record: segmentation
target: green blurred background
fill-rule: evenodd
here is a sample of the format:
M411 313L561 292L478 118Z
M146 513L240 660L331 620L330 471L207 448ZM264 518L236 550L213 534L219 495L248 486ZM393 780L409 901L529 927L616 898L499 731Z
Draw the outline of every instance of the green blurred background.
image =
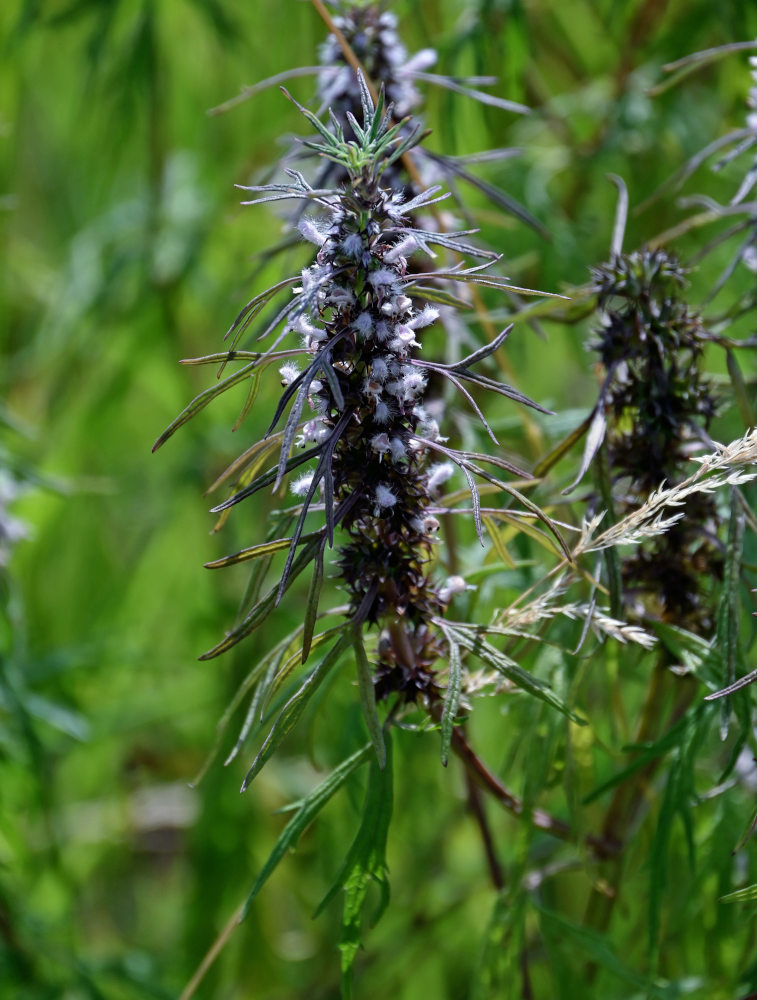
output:
M310 3L293 0L5 0L0 9L0 382L2 461L25 486L12 511L29 529L4 572L0 739L0 996L23 999L176 997L254 879L284 821L274 811L302 794L364 739L358 702L348 679L331 686L308 733L292 740L243 797L237 792L250 755L224 770L216 760L198 787L189 787L214 742L216 724L238 682L261 653L300 621L302 583L264 634L217 661L196 661L232 622L245 582L241 571L208 572L201 564L257 540L276 497L241 506L218 534L202 493L234 455L263 431L279 386L272 376L240 431L230 431L245 396L224 396L151 456L153 440L190 399L213 380L212 368L180 367L177 360L221 350L223 333L247 298L308 258L303 248L270 262L255 255L281 238L281 220L264 207L241 209L234 185L262 176L283 150L282 136L302 126L275 86L221 116L205 114L247 85L296 65L313 65L326 30ZM605 174L623 175L635 205L708 141L743 122L748 81L745 55L732 56L653 101L645 94L667 60L757 34L757 4L743 0L560 0L402 0L394 5L408 50L436 47L439 72L497 75L496 93L535 107L526 119L430 89L424 115L434 130L429 146L456 154L507 144L523 148L522 157L479 170L521 200L552 234L549 241L494 211L476 190L466 193L489 242L504 252L506 271L516 283L558 291L587 281L589 267L608 257L616 193ZM394 901L357 963L362 997L466 997L494 900L458 768L441 769L436 739L406 732L396 739L398 782L389 851ZM338 908L309 919L353 836L360 783L358 779L286 858L198 991L198 996L264 1000L338 997ZM750 792L744 788L702 816L703 863L697 891L665 911L670 931L690 936L673 970L680 995L728 1000L753 957L749 916L713 901L733 874L729 850L749 815ZM524 325L508 343L508 359L522 389L559 412L555 422L540 421L543 447L589 412L595 392L585 324L546 327L548 348ZM557 811L564 805L559 760L531 752L550 737L541 712L484 701L475 708L479 747L521 793L553 786ZM572 938L555 918L539 917L550 952L537 997L587 997L571 974ZM505 815L494 815L495 828L512 882L539 858L540 840ZM629 222L626 247L632 249L685 215L669 196ZM570 916L587 888L569 869L543 906ZM644 946L621 916L613 946L630 968L642 967ZM723 176L700 170L688 188L726 200L739 168ZM494 414L513 430L512 448L533 460L540 448L504 406ZM570 762L584 792L597 782L591 747L578 745ZM645 996L641 982L617 974L599 996ZM694 289L700 300L728 253L709 260ZM307 77L288 84L301 101L313 92ZM705 239L693 232L678 246L685 258ZM713 432L722 441L734 426L731 414ZM746 270L735 277L737 292L751 287Z

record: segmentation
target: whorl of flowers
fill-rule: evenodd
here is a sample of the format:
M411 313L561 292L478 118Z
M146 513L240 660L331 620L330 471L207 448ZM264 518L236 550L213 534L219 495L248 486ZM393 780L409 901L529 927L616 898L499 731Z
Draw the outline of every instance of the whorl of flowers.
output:
M628 513L664 483L672 487L687 476L690 456L706 438L705 431L717 408L711 385L699 370L707 335L697 314L690 312L680 295L686 283L684 273L676 259L663 250L645 250L617 257L594 271L594 286L603 315L595 347L606 373L599 403L607 422L605 445L610 474L619 494L619 513ZM712 628L711 611L701 597L707 581L721 572L722 559L716 536L718 517L713 497L704 492L688 499L682 515L673 527L648 547L640 546L622 563L627 595L643 595L649 610L705 633Z
M410 57L398 34L396 16L375 3L364 5L331 1L330 5L336 12L334 22L364 69L369 79L383 81L387 100L392 105L398 118L409 114L421 103L422 98L414 82L414 74L431 67L436 62L436 52L428 47ZM357 117L360 113L359 93L356 87L354 70L346 63L340 43L334 34L330 34L320 48L319 58L323 67L318 78L318 93L324 107L329 107L340 122L347 123L347 111Z

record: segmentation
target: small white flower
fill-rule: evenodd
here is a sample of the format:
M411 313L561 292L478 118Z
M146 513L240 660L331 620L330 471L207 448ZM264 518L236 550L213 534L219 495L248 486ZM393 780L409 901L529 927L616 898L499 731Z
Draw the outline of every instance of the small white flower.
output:
M384 261L388 263L393 263L401 257L405 258L411 255L418 249L418 242L414 235L409 235L391 248L388 252L384 254Z
M349 234L344 240L342 244L342 249L346 255L356 258L363 252L364 246L363 239L357 234Z
M374 416L375 423L382 424L387 423L391 415L391 410L387 403L382 400L379 400L376 405Z
M379 400L382 390L381 383L377 380L370 378L364 379L363 388L363 394L370 399Z
M298 228L301 234L305 239L319 247L325 243L327 237L320 230L314 220L307 218L302 218L298 224Z
M279 372L281 376L281 383L283 387L289 386L298 376L300 372L298 366L294 363L286 363L279 368Z
M433 535L440 529L440 523L436 517L432 515L426 515L421 518L417 517L411 520L411 527L417 532L421 534Z
M391 330L387 323L381 320L376 326L376 339L381 342L386 341L391 335Z
M371 315L368 311L362 311L352 324L354 328L361 336L366 337L370 334L373 328L373 319Z
M405 398L410 399L422 393L426 385L425 377L419 372L415 370L403 376L402 382L404 390Z
M371 447L381 458L385 454L390 451L390 442L388 436L384 431L371 439Z
M378 508L386 508L393 507L397 501L397 497L392 491L392 490L380 483L376 488L375 493L376 504Z
M389 373L389 369L386 361L382 358L374 358L371 364L372 374L374 378L381 382L385 381Z
M402 440L398 437L393 437L389 443L393 462L398 463L407 456L406 448Z
M455 595L465 592L468 588L466 582L462 576L457 575L449 576L439 591L439 597L445 604L451 600Z
M329 289L326 299L327 302L339 308L350 305L354 302L354 294L352 290L332 283Z
M426 305L424 309L406 322L406 325L411 329L416 330L431 325L439 316L439 311L433 307Z
M314 473L310 472L302 475L297 479L291 483L290 488L291 492L296 496L303 497L307 494L311 486Z
M384 268L380 268L370 273L367 281L376 289L393 285L397 279L397 275L392 271Z
M317 444L324 440L329 434L329 429L325 424L322 418L316 418L305 423L301 433L296 442L299 447L303 447L308 444Z
M429 490L434 490L445 483L454 473L454 465L450 462L445 462L434 465L430 469L427 484Z

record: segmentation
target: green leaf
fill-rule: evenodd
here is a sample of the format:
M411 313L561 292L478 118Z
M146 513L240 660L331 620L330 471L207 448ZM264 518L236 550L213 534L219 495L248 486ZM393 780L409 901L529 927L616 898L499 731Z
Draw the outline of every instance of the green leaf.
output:
M319 664L306 678L300 687L284 706L245 777L242 786L242 791L246 790L279 745L294 727L301 716L309 700L336 663L349 641L349 635L344 633Z
M290 548L291 542L291 537L286 537L257 544L216 560L204 564L205 568L213 569L225 567L271 555L279 551ZM304 535L300 536L300 542L310 541L323 535L323 528Z
M505 654L492 646L478 634L451 624L447 623L446 627L457 642L529 694L545 702L562 713L578 725L587 725L586 720L575 714L565 703L548 685L523 669Z
M386 735L386 767L380 767L377 760L372 759L360 825L342 866L332 886L316 909L314 916L318 915L342 887L345 893L341 935L339 946L342 956L342 1000L351 1000L354 959L359 948L362 928L364 903L371 884L376 882L380 891L379 907L372 919L373 924L378 922L389 901L389 885L387 875L386 846L393 808L393 778L391 737Z
M328 777L303 799L295 815L284 828L263 868L257 878L245 902L240 919L244 919L253 901L286 852L295 847L300 836L337 790L343 785L347 778L366 762L371 752L371 745L366 745L338 766Z
M379 767L383 769L386 763L386 753L384 735L378 714L376 702L373 674L366 654L362 636L362 624L355 624L352 628L352 639L356 657L357 672L361 703L366 724L376 753L376 757Z
M757 900L757 883L740 889L720 897L720 902L749 902Z
M534 478L543 478L561 458L570 451L575 444L586 434L592 422L593 415L591 412L580 425L565 438L551 449L538 463L533 471Z
M313 638L315 623L317 619L319 599L323 581L324 561L324 546L322 542L315 555L313 573L306 603L303 630L301 662L305 663L309 655Z
M153 453L160 448L174 433L214 399L230 388L244 381L256 367L258 362L253 360L238 371L228 376L216 385L210 387L199 394L174 420L158 438L152 448Z
M251 379L247 397L240 413L232 428L232 431L237 431L253 406L259 391L261 379L261 372L258 370L253 373Z

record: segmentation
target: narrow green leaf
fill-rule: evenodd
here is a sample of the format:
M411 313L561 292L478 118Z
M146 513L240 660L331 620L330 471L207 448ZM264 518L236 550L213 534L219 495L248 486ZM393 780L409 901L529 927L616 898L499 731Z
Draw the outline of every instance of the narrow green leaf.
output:
M242 786L242 791L246 790L254 778L262 768L282 741L294 727L301 716L309 700L334 666L349 641L349 637L346 632L333 646L319 664L306 678L300 687L284 706L245 777Z
M279 551L290 548L291 538L287 537L257 544L216 560L204 564L205 568L214 569L221 568L256 559L273 554ZM320 529L299 537L301 543L318 538L323 534L324 530Z
M314 912L316 917L343 887L345 894L341 934L339 946L342 956L342 1000L349 1000L352 996L352 981L354 961L360 945L365 900L371 884L377 884L380 891L379 907L372 919L373 924L378 922L389 901L389 889L386 860L386 844L393 811L393 778L391 737L387 733L386 744L386 767L380 767L376 758L372 760L359 828L334 883Z
M720 897L719 902L749 902L757 900L757 884L753 884Z
M259 391L261 379L261 372L258 370L252 374L247 397L240 413L232 428L232 431L237 431L253 406Z
M324 567L324 547L322 543L318 549L315 556L313 573L306 603L303 631L301 662L305 664L310 652L315 624L317 617L319 600L322 587Z
M152 451L154 452L159 448L182 426L217 397L230 388L242 382L247 378L257 365L257 360L246 365L238 371L228 376L219 383L206 389L191 401L158 438L153 446Z
M245 918L253 901L286 852L295 847L300 836L337 790L343 785L347 778L366 762L371 752L371 745L366 745L342 763L302 801L296 814L284 828L263 868L257 878L247 898L242 910L240 920Z
M563 456L569 452L572 448L587 432L592 422L593 415L591 412L580 425L565 438L551 449L538 463L533 471L534 478L543 478Z
M529 694L545 702L562 713L578 725L587 725L586 720L575 714L549 686L523 669L505 654L492 646L478 634L471 634L465 630L456 628L449 623L446 627L457 642Z
M231 648L261 625L273 610L281 588L277 582L255 605L248 613L242 622L228 633L224 639L198 658L201 660L208 660L220 655ZM319 542L314 539L305 544L292 564L286 583L287 588L311 560Z
M607 571L610 600L610 615L618 620L623 617L622 606L622 577L620 559L616 548L609 546L604 549L604 558ZM596 450L595 477L602 502L606 510L606 519L605 523L608 527L614 525L616 521L606 446L601 446Z
M352 628L352 638L356 659L357 672L361 703L365 720L376 755L379 767L383 769L386 763L386 753L384 735L377 709L372 671L366 654L362 636L362 624L355 624Z
M727 366L737 404L745 427L754 427L757 422L744 378L732 349L726 349L726 356Z

